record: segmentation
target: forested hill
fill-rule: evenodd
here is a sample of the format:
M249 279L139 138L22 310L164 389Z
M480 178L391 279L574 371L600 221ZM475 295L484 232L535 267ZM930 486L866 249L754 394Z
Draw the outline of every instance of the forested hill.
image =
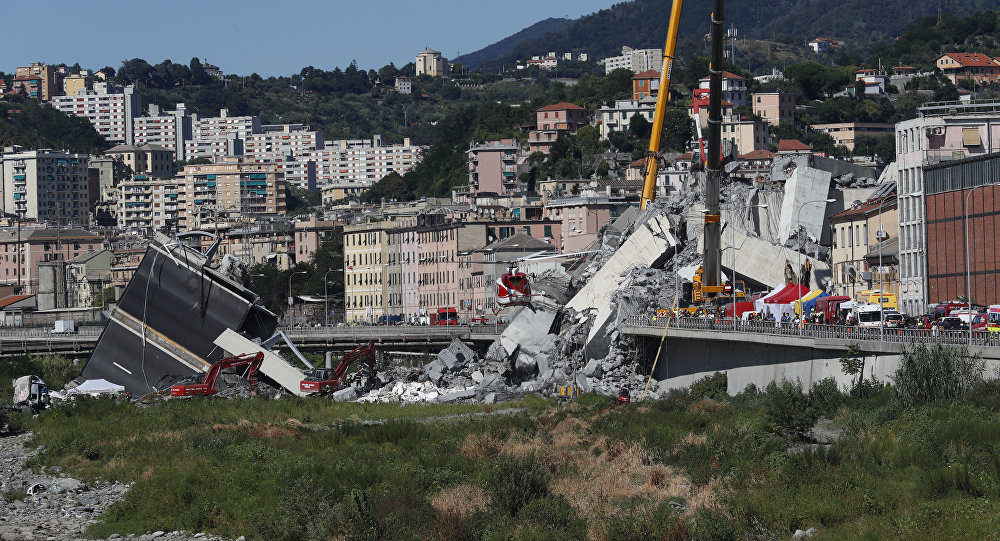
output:
M498 58L508 54L521 42L540 38L551 32L554 32L572 23L572 20L563 18L548 18L475 52L459 56L452 61L474 69L484 62Z
M742 38L804 45L815 37L828 37L846 41L850 49L866 57L878 43L897 37L909 22L921 16L936 16L940 7L942 13L963 16L980 10L997 8L996 0L844 0L833 2L825 0L756 0L749 2L727 2L725 15L727 28L734 26ZM593 14L582 17L563 27L536 39L522 41L508 53L485 63L487 69L494 65L551 51L587 52L595 59L620 54L622 45L643 48L663 46L672 0L635 0L617 4ZM703 52L703 36L709 32L713 0L688 0L684 5L679 36L680 56Z
M0 99L0 147L18 145L29 149L46 148L82 153L90 153L105 150L113 146L98 133L87 119L67 115L48 105L20 95L12 94Z

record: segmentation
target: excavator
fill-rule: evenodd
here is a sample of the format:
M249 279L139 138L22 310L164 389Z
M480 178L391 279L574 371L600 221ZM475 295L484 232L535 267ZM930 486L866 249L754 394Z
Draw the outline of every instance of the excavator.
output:
M170 387L170 396L175 397L184 397L202 395L216 395L216 384L219 375L223 370L240 366L248 366L245 375L251 386L252 391L256 392L258 370L264 358L264 352L258 352L253 354L246 354L224 358L213 365L200 383L177 384Z
M353 364L357 362L364 362L368 369L368 381L372 382L375 375L376 353L374 342L370 341L367 345L360 346L344 355L337 367L332 369L313 369L300 383L300 389L303 393L314 394L328 394L344 388L347 370Z

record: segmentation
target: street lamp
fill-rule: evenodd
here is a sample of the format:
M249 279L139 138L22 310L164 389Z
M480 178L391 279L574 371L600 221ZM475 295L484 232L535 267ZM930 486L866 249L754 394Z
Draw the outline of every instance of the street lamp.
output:
M307 271L295 271L290 273L289 277L288 296L288 303L290 310L293 306L293 299L291 286L292 282L292 276L299 274L307 274Z
M329 318L330 312L329 308L328 283L328 278L329 273L339 269L329 269L324 275L324 289L325 311L325 325L329 327Z
M735 223L731 217L729 225L731 230L732 270L732 279L731 283L733 318L733 330L737 331L736 300L736 257L735 234ZM753 208L764 209L768 209L769 205L765 203L763 204L744 206L739 206L729 209L732 211L736 209L748 209ZM743 295L746 296L746 290Z
M970 198L976 188L993 187L1000 187L1000 181L970 188L965 200L965 204L963 208L964 212L965 238L965 252L966 259L965 263L966 269L967 287L966 291L967 313L969 318L968 325L968 347L971 351L973 330L972 311L972 296L971 289L970 240L968 218L968 207L970 203Z
M797 240L799 240L799 245L797 251L797 270L800 274L802 270L801 259L802 252L801 235L801 223L797 230ZM801 216L802 209L808 204L825 203L831 203L836 201L832 198L828 198L823 200L814 200L803 202L799 207L796 217ZM801 336L804 323L803 318L799 316L798 333ZM803 277L799 275L799 284L801 284Z

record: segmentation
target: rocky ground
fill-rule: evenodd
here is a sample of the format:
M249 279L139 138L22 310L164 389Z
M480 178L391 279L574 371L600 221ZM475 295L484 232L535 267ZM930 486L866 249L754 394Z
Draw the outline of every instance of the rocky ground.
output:
M62 541L86 539L84 533L88 526L98 521L97 517L115 502L122 498L130 486L115 482L101 482L91 485L67 476L55 467L35 473L25 467L26 462L38 454L42 449L24 447L31 434L0 437L0 531L0 541ZM201 533L156 531L139 536L125 536L113 535L107 539L180 540L220 540L224 538Z

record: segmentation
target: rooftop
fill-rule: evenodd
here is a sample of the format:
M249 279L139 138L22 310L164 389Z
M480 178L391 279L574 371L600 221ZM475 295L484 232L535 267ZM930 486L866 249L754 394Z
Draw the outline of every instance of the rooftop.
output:
M538 111L567 110L584 110L584 108L569 102L563 102L555 104L546 106L539 109Z
M956 61L963 67L998 67L997 63L988 55L980 53L965 53L953 52L951 53L944 53L941 57L949 57ZM941 69L957 69L955 68L946 66Z

